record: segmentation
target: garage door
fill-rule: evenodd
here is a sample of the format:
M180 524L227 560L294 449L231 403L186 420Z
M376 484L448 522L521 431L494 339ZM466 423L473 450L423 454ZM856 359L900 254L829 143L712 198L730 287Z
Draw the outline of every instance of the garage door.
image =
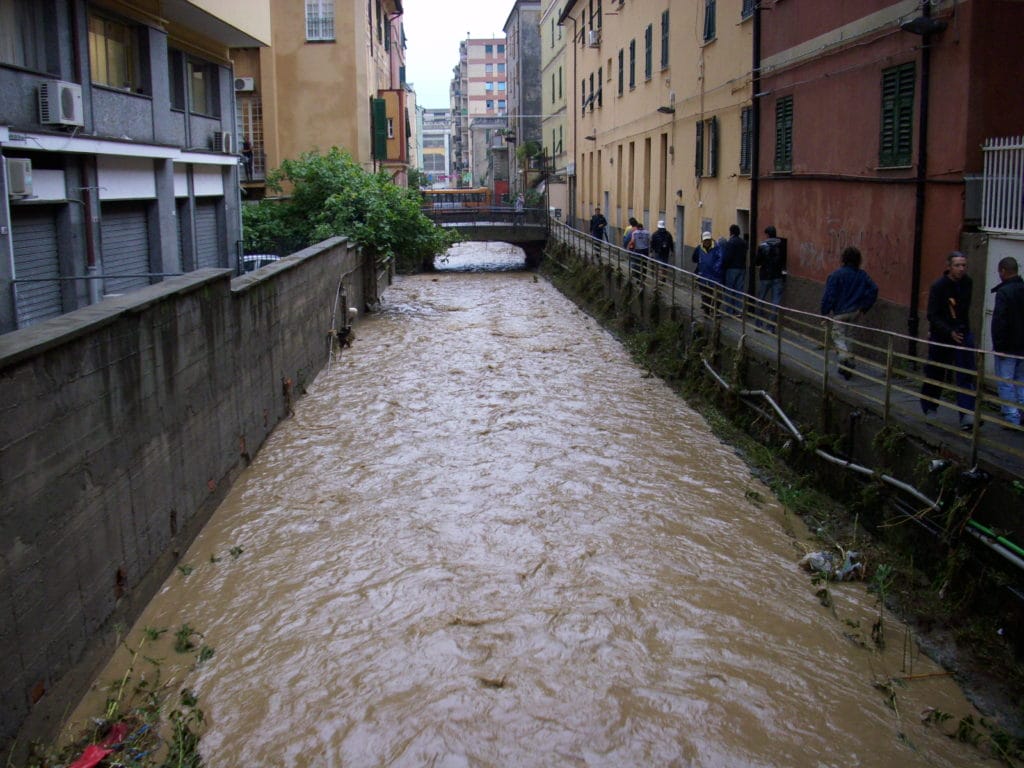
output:
M106 293L120 293L149 285L151 280L146 276L150 271L148 221L146 204L132 203L104 204L102 208L102 251Z
M219 201L215 200L201 200L197 199L195 205L195 223L197 258L197 268L208 267L222 267L226 265L222 253L218 222Z
M33 281L17 283L17 326L21 328L62 313L60 281L54 279L59 277L59 268L56 211L50 206L34 209L12 208L12 231L16 279Z

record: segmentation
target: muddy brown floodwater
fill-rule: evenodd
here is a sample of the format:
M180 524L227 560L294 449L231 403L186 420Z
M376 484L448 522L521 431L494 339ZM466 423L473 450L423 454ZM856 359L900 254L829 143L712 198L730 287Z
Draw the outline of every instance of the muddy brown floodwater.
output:
M832 586L836 613L820 604L808 575L796 565L804 546L795 525L732 449L716 439L703 419L662 382L637 367L617 341L546 282L529 273L492 271L398 278L379 312L361 320L356 341L314 381L292 418L276 430L181 561L194 570L172 574L134 628L192 626L216 652L212 660L163 672L194 688L208 720L201 747L208 766L836 766L960 766L981 761L981 754L920 723L928 706L961 717L972 711L959 689L919 652L904 627L888 615L885 652L869 640L878 605L863 583ZM463 245L447 266L475 258L494 265L523 259L508 246ZM114 659L95 686L121 676L124 654ZM915 679L890 686L895 698L875 685L911 673ZM84 717L98 692L75 715Z

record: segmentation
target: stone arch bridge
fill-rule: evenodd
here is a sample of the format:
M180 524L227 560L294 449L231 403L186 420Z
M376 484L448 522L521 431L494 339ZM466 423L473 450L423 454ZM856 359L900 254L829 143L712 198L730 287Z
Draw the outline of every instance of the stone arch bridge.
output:
M426 215L438 225L456 230L467 241L506 242L524 248L526 268L534 268L539 264L550 230L548 211L542 208L530 208L518 213L509 207L490 207L486 208L438 208L425 210Z

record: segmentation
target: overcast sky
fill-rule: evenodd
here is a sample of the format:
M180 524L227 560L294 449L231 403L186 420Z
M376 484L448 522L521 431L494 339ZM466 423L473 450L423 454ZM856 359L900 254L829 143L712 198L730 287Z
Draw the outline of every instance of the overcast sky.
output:
M504 37L503 27L513 6L513 0L403 0L403 23L407 39L406 62L406 80L414 85L418 106L430 108L446 108L450 106L449 89L454 68L459 62L459 43L467 38Z

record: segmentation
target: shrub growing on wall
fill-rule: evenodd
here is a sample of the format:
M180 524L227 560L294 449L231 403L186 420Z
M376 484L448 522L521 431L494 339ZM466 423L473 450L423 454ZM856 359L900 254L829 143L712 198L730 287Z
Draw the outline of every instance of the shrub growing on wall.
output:
M247 253L283 253L293 251L336 235L347 236L375 255L395 257L397 270L406 272L431 268L434 256L445 252L455 239L454 234L433 224L421 211L421 194L395 185L386 172L371 173L366 171L345 151L335 147L324 154L314 151L305 153L296 160L287 160L267 177L268 187L279 193L290 189L290 195L281 199L263 201L243 208L244 244Z

